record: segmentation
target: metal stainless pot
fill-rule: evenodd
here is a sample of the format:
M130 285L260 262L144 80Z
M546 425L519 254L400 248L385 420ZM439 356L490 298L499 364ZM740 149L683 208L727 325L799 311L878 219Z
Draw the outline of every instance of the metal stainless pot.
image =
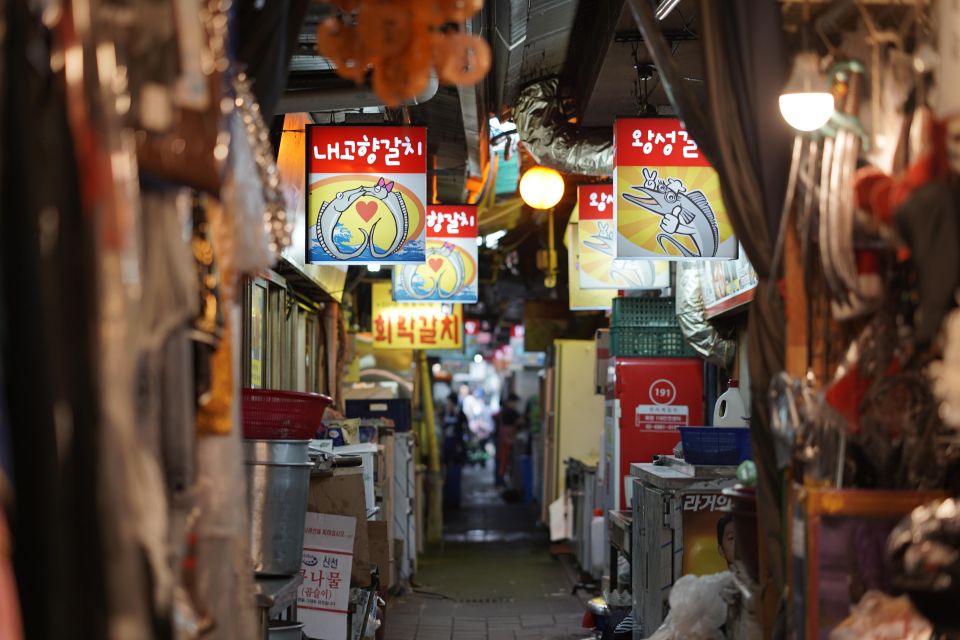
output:
M251 554L255 571L262 575L291 575L300 571L301 562L311 463L308 453L308 440L244 440L244 447L249 511L251 527L250 532Z
M271 621L268 630L267 636L268 640L302 640L302 631L305 623L288 621Z

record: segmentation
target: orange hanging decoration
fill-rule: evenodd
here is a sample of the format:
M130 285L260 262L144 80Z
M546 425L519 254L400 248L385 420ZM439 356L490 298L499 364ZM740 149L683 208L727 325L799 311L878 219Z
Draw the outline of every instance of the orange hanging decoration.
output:
M483 8L483 0L437 0L438 8L440 13L446 21L451 22L461 23L465 21Z
M448 22L463 22L482 8L484 0L334 0L334 4L352 16L326 18L317 28L317 48L320 54L330 59L339 75L360 84L366 80L368 67L373 65L372 82L374 90L387 105L398 106L423 93L429 84L433 68L442 82L461 86L478 83L489 70L492 56L489 45L480 37L458 32L446 35L437 29Z
M379 59L400 54L407 46L411 39L413 22L409 11L400 7L382 3L374 9L371 5L364 4L364 10L359 17L358 28L360 43L372 59Z
M490 48L486 41L480 37L463 33L456 33L445 36L445 54L442 62L438 67L438 71L441 82L458 86L472 85L482 80L490 68L492 55Z

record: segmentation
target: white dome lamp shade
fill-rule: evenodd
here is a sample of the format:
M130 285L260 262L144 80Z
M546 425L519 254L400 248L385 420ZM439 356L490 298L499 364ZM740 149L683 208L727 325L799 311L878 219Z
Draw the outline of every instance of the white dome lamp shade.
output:
M814 131L821 128L830 120L835 108L833 95L827 90L824 77L820 72L818 55L812 51L801 51L795 58L791 75L779 99L780 111L787 123L796 130L804 132Z

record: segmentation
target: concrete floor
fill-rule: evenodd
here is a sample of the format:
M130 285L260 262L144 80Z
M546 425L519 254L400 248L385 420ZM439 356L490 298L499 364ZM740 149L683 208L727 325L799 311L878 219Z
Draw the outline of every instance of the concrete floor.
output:
M530 505L505 503L493 486L492 472L487 468L464 469L462 508L445 514L444 543L419 558L415 593L391 600L387 607L385 640L579 640L593 636L581 626L584 611L581 599L571 594L574 572L567 562L550 555L547 531L537 525L537 514Z

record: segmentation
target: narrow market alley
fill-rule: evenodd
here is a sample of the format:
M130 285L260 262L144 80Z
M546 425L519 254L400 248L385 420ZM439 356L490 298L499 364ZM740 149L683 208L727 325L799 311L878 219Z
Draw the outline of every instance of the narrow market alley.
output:
M492 472L486 467L471 467L464 470L462 508L445 515L444 544L419 558L415 592L388 603L385 640L512 640L516 639L579 640L590 636L590 631L582 628L584 607L581 598L571 594L575 575L571 564L562 556L551 556L547 530L537 524L537 512L530 504L506 504L493 485Z

